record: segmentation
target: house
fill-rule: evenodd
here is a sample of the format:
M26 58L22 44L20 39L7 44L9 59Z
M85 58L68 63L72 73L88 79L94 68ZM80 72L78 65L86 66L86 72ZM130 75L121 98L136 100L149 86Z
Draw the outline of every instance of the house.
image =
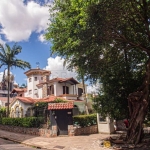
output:
M11 109L10 113L10 117L23 117L33 115L32 106L37 102L47 102L49 103L53 101L58 98L67 101L67 103L65 104L58 104L54 106L53 104L49 104L49 109L61 109L59 108L68 109L73 109L73 111L74 115L84 111L85 103L85 101L83 95L83 86L78 81L71 77L72 78L61 78L57 77L57 78L50 79L51 72L47 70L39 69L41 68L37 68L35 69L31 69L24 73L27 77L27 88L14 88L11 93L12 95L16 95L16 96L10 105Z

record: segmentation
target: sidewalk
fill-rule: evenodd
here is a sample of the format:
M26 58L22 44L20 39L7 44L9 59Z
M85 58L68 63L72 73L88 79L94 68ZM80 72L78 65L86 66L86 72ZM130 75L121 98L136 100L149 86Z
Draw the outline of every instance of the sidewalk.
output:
M100 147L100 144L101 140L106 138L110 136L109 135L103 134L95 134L84 136L74 136L70 137L66 136L60 136L51 138L47 138L38 136L33 136L25 134L15 133L2 130L0 130L0 136L1 138L5 138L16 142L24 144L30 146L38 147L39 148L43 148L51 150L88 150L106 150L106 148L104 148Z

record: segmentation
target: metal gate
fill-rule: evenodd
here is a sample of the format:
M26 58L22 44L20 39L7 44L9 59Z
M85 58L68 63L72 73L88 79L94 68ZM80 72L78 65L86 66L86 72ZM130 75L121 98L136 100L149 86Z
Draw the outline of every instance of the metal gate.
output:
M57 113L55 114L56 116L55 120L56 118L56 120L58 131L58 135L67 135L68 133L68 116L67 112L69 111L65 110L58 110L54 113Z

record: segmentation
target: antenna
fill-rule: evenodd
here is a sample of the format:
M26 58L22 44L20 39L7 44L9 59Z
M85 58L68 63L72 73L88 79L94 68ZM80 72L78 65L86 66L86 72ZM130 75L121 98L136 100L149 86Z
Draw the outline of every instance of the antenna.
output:
M39 69L39 64L41 63L37 62L36 61L37 69Z

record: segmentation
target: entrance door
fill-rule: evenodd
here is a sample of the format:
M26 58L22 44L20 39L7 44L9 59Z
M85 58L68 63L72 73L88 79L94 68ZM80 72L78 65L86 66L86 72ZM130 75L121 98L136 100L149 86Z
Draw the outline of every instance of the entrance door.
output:
M56 119L58 131L58 135L68 135L68 113L67 115L68 110L58 110L54 113L56 114Z

